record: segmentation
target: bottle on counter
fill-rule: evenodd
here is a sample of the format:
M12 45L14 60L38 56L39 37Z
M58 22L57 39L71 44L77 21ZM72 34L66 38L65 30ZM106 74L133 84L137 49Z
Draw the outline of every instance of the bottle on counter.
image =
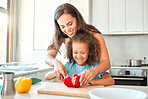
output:
M1 95L4 96L11 95L15 94L14 82L13 77L14 79L14 73L12 72L4 72L2 73L3 77L3 83L1 91Z
M144 64L146 64L146 57L144 57L143 65Z

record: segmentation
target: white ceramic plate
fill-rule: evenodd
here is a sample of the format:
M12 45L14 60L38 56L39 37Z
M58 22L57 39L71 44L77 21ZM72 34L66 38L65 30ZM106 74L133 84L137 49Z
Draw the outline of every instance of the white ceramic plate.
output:
M89 91L89 95L91 99L146 99L147 95L147 94L141 91L137 90L122 88L96 88L94 89L93 89Z

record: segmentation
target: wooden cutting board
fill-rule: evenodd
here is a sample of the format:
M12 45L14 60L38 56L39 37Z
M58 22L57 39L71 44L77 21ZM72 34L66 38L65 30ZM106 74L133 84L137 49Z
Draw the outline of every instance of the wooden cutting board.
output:
M83 87L75 88L71 87L67 87L62 83L53 83L55 84L50 84L47 86L38 90L38 92L37 90L38 94L42 94L57 95L67 96L80 97L89 97L89 93L88 95L89 90L96 88L100 88L105 87L103 85L99 85L93 86L88 85Z

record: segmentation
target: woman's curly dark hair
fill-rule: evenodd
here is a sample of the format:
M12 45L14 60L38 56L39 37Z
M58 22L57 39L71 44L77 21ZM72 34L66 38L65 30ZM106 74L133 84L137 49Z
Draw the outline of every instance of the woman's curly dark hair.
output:
M67 58L68 58L70 63L72 62L73 58L72 45L73 43L78 41L83 43L88 44L89 52L89 53L88 57L87 62L90 66L94 64L94 62L98 62L99 61L100 53L101 49L100 51L100 44L98 39L94 37L91 33L87 33L85 30L85 32L83 31L76 33L76 35L72 37L70 41L68 42L67 47Z

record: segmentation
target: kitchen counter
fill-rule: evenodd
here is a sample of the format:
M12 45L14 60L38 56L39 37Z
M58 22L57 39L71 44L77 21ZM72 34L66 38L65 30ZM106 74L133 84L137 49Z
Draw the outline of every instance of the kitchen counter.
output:
M15 93L17 94L9 96L5 96L1 99L5 98L3 99L13 99L11 98L16 99L50 99L48 98L53 99L90 99L88 98L73 97L66 96L54 95L49 95L39 94L38 95L37 90L46 86L52 83L55 83L53 82L41 82L41 83L33 85L32 86L30 91L28 92L30 93L25 93L21 94ZM139 90L144 92L147 93L148 96L148 86L125 86L117 85L113 85L111 86L107 86L105 87L116 88L125 88Z
M40 72L48 71L53 70L53 67L51 67L45 64L38 64L33 66L38 69L30 70L25 70L27 71L23 70L24 71L18 70L0 70L0 74L2 72L13 72L16 74L14 75L15 77L16 78L20 76L34 74ZM0 79L2 79L2 75L0 75Z

